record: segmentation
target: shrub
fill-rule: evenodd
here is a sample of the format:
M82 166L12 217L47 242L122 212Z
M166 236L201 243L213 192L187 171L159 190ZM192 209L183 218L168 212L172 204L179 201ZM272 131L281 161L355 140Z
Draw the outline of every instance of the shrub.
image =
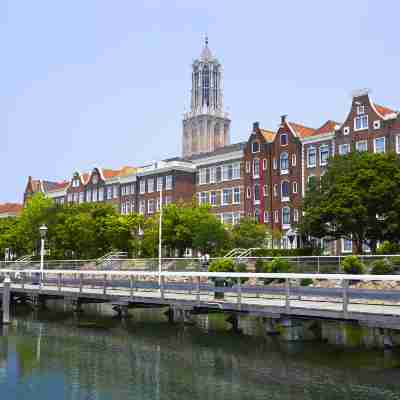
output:
M264 267L262 272L267 273L285 273L289 272L290 268L290 264L289 263L286 259L278 258L274 258L269 262L264 264ZM268 284L276 281L276 282L280 283L284 282L284 279L264 278L261 280L265 283L263 284Z
M378 248L376 253L379 254L383 255L392 254L399 254L400 252L400 245L396 243L393 243L388 241L384 241Z
M346 274L363 274L364 272L364 265L356 256L352 255L348 256L343 259L341 265L343 269Z
M301 278L300 285L301 286L311 286L309 285L313 284L313 280L309 278L303 278L302 280Z
M213 260L208 269L209 272L233 272L234 270L234 262L232 259L228 258L223 258L219 259Z
M257 259L255 263L255 271L256 273L260 273L264 272L265 264L265 262L261 259Z
M377 260L373 262L372 267L371 273L377 275L389 275L394 273L394 267L390 261L387 258L383 259Z

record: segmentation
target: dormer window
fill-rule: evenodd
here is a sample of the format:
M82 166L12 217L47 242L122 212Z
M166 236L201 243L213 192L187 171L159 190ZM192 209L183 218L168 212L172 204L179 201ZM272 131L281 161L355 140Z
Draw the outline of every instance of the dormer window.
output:
M252 141L252 153L256 153L260 151L260 143L258 141L254 141L253 143Z
M72 182L72 187L79 187L80 185L80 183L79 178L74 178Z
M288 135L285 133L284 133L280 135L280 143L283 147L284 146L288 144Z
M357 115L361 115L365 113L365 106L363 105L358 105L357 108Z
M361 130L368 129L368 115L359 115L361 116L357 116L354 120L354 130Z

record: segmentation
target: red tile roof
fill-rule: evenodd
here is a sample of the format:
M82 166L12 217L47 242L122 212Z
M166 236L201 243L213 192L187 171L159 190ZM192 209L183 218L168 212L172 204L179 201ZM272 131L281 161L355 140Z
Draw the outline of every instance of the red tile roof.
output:
M375 107L378 112L379 113L383 116L385 117L387 115L395 113L395 111L384 106L378 105L379 104L374 104Z
M22 204L16 203L3 203L5 204L0 204L0 214L11 213L19 214L22 210L23 208Z
M320 135L323 134L329 133L334 131L336 126L340 125L341 124L337 122L332 120L327 120L322 126L316 130L316 134Z
M292 129L296 132L297 136L301 138L309 137L315 135L317 131L316 130L312 128L306 127L300 124L291 122L288 122L288 123Z

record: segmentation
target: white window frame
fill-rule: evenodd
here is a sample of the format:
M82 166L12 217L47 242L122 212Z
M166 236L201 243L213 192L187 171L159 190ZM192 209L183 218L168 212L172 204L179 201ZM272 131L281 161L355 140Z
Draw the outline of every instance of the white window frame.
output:
M292 192L293 194L297 194L298 192L298 185L297 181L293 181L292 184Z
M350 128L347 126L343 128L343 135L349 135L350 133Z
M273 169L276 170L277 170L277 163L278 165L277 160L275 157L273 160Z
M241 193L240 188L241 187L234 187L232 191L232 204L240 204ZM235 197L237 197L238 195L238 200L236 201Z
M351 240L347 239L342 238L341 241L341 252L344 253L352 253L353 242ZM351 241L351 249L346 249L345 246L346 248L345 244L345 241L349 242Z
M269 211L264 211L264 223L268 223L270 222L269 219Z
M247 187L246 191L246 195L247 199L251 199L251 188L249 187Z
M260 176L260 164L259 159L255 158L254 160L253 158L253 177L254 179L258 179Z
M282 133L280 136L280 145L283 146L288 146L288 134L286 133ZM286 138L286 142L284 145L282 142L282 138L284 137Z
M147 213L150 214L154 214L155 212L155 203L154 199L149 199L147 202Z
M293 220L294 222L298 222L299 220L299 211L296 207L293 211Z
M396 141L395 145L396 147L395 152L398 154L400 154L400 135L397 135L396 138L395 143Z
M264 158L262 161L262 169L265 171L267 168L267 159Z
M171 175L167 175L165 178L165 190L172 190L173 188L173 176Z
M260 145L259 141L256 140L252 142L251 145L251 150L253 154L260 152ZM254 151L254 147L255 143L257 145L257 149L258 150Z
M279 159L280 175L284 175L288 174L289 170L289 156L288 152L285 151L280 154ZM282 162L283 156L286 156L285 161L286 159L286 168L282 168Z
M297 165L297 157L295 153L293 153L291 157L291 163L293 167Z
M98 199L100 202L104 201L104 187L99 187L98 190Z
M146 210L146 203L144 199L141 199L139 203L139 214L144 215Z
M376 130L380 129L381 127L381 121L379 120L374 120L373 123L373 129Z
M315 146L311 146L307 148L307 167L310 168L315 168L317 164L317 150ZM313 150L314 154L314 163L312 164L310 164L310 154Z
M267 184L266 183L263 187L263 195L264 197L268 197L269 195L269 189Z
M368 119L368 115L364 114L360 115L359 115L354 118L354 131L356 131L367 130L369 125ZM357 123L360 122L360 127L357 127ZM362 122L364 123L361 123Z
M163 176L159 176L158 178L157 176L157 192L159 192L163 190L164 183L163 180L164 182Z
M107 197L108 199L112 199L113 191L113 186L111 185L107 187Z
M339 155L346 155L350 153L350 144L346 143L342 144L340 144L338 148L338 151ZM343 149L346 148L347 150L348 151L344 152L341 150Z
M286 206L282 208L282 226L286 226L290 225L291 216L290 213L290 207ZM288 215L287 213L288 218L287 222L285 222L284 217L285 214L284 213L285 210L288 210Z
M275 210L274 213L274 223L279 223L279 210Z
M247 160L245 164L246 173L250 173L251 171L251 164L249 160Z
M385 153L386 151L386 138L384 137L378 137L380 138L375 138L374 141L374 153ZM381 151L377 152L377 148L376 143L378 140L382 140L383 138L383 151Z
M147 180L147 192L149 193L153 193L154 191L154 178L150 178L148 179Z
M212 206L216 206L217 204L217 193L216 191L212 191L211 193L210 191L210 205Z
M274 184L273 187L273 195L276 199L278 196L278 184Z
M355 146L356 151L360 152L364 152L368 151L368 141L366 140L358 140L360 141L356 141ZM361 144L364 145L365 145L365 149L360 150L359 147Z
M358 105L356 109L356 111L357 115L361 115L365 114L365 106L363 105Z
M261 190L260 185L256 183L253 188L253 192L254 194L253 196L254 200L254 204L256 205L260 204L261 200ZM258 200L256 197L256 187L258 187Z
M281 196L281 200L282 202L286 202L290 201L290 182L286 180L284 180L283 182L282 180L280 187L281 185L280 192ZM287 196L284 196L283 193L283 186L285 182L287 185L288 191Z
M324 166L327 165L330 154L330 146L327 144L323 144L325 145L321 145L319 149L319 156L320 166ZM322 161L322 154L325 149L325 151L327 150L328 155L326 160L324 161Z

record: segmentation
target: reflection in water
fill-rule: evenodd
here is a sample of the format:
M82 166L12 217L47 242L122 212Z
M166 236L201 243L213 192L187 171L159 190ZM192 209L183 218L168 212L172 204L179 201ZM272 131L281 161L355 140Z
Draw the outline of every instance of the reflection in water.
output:
M85 399L136 399L140 400L155 399L280 399L400 399L400 389L397 383L400 361L400 355L394 352L347 350L321 344L286 343L274 338L267 339L240 335L222 331L206 332L197 328L168 324L161 311L154 311L150 321L148 310L135 312L133 318L123 323L103 313L90 315L86 313L77 317L66 310L62 313L42 312L36 318L30 314L18 317L11 326L3 328L0 338L0 399L38 399L42 400Z

